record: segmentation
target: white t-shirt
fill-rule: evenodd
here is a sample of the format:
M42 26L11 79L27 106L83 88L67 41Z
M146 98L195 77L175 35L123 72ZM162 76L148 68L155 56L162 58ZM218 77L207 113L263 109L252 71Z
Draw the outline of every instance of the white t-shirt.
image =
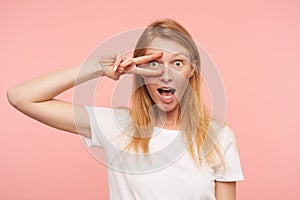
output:
M100 107L86 107L88 112L91 126L91 139L87 138L83 138L88 147L96 146L104 149L106 159L105 161L108 167L108 179L110 200L178 200L202 200L206 199L215 200L215 181L238 181L244 179L240 163L239 156L234 135L231 128L227 125L212 121L210 126L218 131L217 140L225 162L225 170L217 164L210 166L203 160L201 166L196 166L188 151L184 146L182 142L181 132L178 130L169 130L156 127L149 145L150 151L150 155L147 159L141 154L137 154L132 151L128 152L124 151L125 146L127 142L129 132L128 125L130 121L127 109L116 109Z

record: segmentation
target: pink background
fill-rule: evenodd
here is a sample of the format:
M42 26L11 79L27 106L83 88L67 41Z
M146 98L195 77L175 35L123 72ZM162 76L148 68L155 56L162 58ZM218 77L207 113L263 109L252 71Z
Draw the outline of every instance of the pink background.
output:
M300 105L299 80L300 66L299 55L300 49L299 2L278 0L270 1L251 0L243 1L164 1L159 0L119 2L113 1L65 1L7 1L0 1L0 25L1 29L0 46L0 95L1 117L0 168L0 199L21 199L25 200L52 199L108 199L105 168L89 154L82 144L78 136L50 128L27 117L12 108L6 100L6 90L14 85L44 73L81 63L95 46L109 37L120 32L146 26L150 22L161 17L171 17L182 23L208 52L218 66L223 78L227 99L227 107L226 120L233 128L236 134L245 177L245 181L238 183L238 199L248 200L257 199L300 199L297 183L300 177L299 172L300 166L299 141ZM67 92L62 98L71 100L71 92Z

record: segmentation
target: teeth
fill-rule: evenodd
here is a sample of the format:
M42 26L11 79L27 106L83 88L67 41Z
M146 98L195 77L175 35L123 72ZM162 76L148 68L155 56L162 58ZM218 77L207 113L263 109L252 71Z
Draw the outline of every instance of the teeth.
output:
M159 88L157 89L159 93L166 92L171 92L173 95L176 91L176 89L170 88Z
M164 99L168 99L172 98L172 96L163 96Z

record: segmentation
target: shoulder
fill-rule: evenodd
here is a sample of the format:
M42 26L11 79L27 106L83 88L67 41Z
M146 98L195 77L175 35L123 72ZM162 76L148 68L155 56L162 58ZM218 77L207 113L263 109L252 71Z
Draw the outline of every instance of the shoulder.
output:
M235 140L235 134L232 128L227 122L215 120L211 120L210 123L209 127L209 131L213 131L217 133L219 139L228 140Z
M84 106L87 110L92 111L96 113L101 112L110 112L119 111L123 110L124 111L129 109L124 107L116 108L107 107L97 106Z
M124 107L120 108L100 107L89 106L85 106L86 109L89 115L90 122L95 125L95 123L101 127L109 127L117 125L118 127L122 127L127 125L130 120L129 113L129 109Z
M225 122L222 122L214 121L212 126L213 127L217 130L217 138L216 142L218 150L221 156L221 160L218 160L221 162L217 162L213 167L215 171L215 177L217 181L235 181L242 180L244 179L240 161L238 148L237 145L235 134L231 126Z
M210 122L210 126L208 132L208 136L213 139L223 153L229 146L234 145L235 147L236 143L236 137L234 132L232 128L228 123L223 121L211 120Z
M120 108L103 107L93 106L85 106L85 108L90 115L97 117L102 117L100 116L107 117L112 116L129 115L129 109L124 107Z

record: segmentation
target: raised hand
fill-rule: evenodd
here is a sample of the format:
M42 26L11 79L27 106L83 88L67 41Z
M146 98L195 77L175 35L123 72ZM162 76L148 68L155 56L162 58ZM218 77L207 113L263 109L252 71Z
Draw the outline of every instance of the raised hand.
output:
M110 63L107 65L106 63L106 66L102 74L114 80L118 80L120 76L127 73L128 74L137 74L145 76L157 76L162 75L163 72L160 70L152 70L139 67L137 66L139 65L147 63L151 61L159 58L162 57L163 53L162 52L158 52L153 54L134 58L130 57L123 56L116 58L114 63ZM100 64L105 65L105 63L100 61Z

